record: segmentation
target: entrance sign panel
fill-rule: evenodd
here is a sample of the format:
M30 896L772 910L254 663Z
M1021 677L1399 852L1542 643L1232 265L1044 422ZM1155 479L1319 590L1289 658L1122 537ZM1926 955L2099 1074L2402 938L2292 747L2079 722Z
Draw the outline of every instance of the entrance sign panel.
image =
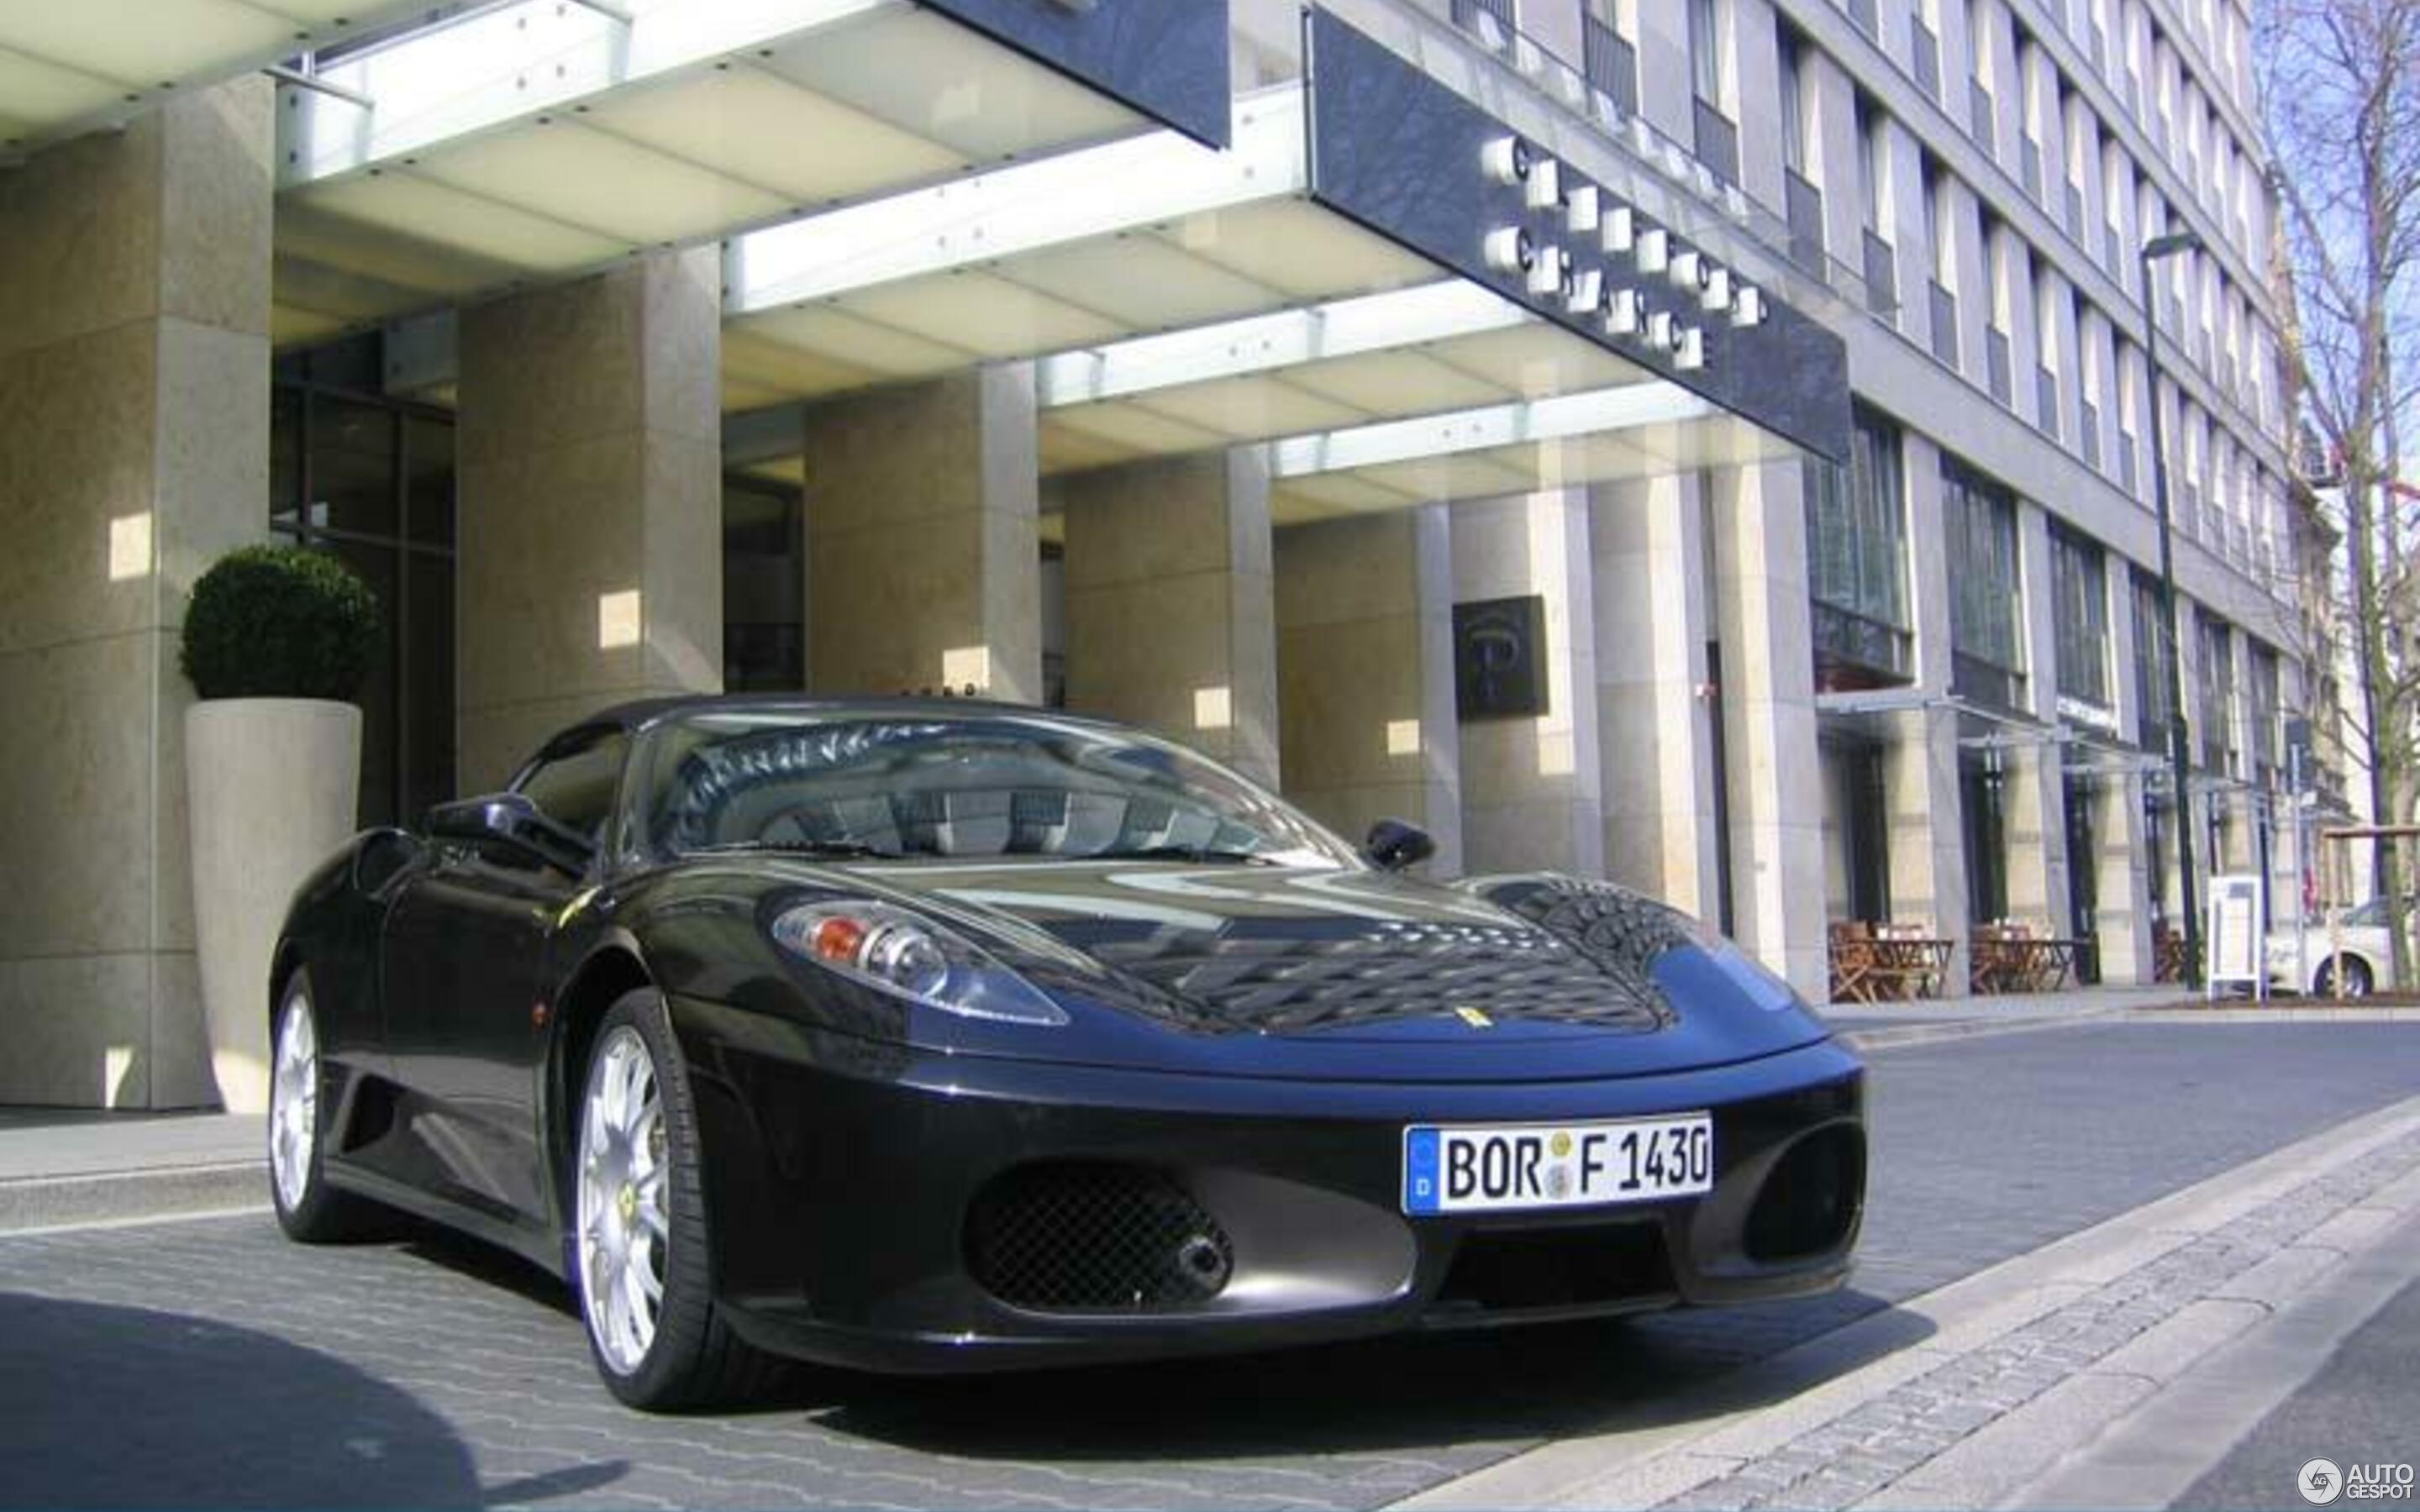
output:
M1228 0L1094 0L1090 4L1069 4L1063 0L923 0L924 4L1212 147L1225 147L1230 142L1230 19Z
M1593 183L1395 53L1325 11L1312 9L1308 22L1312 198L1659 376L1666 378L1829 460L1845 463L1851 421L1844 347L1838 336L1671 227L1659 224L1607 186Z
M2258 996L2266 997L2266 980L2261 953L2262 879L2255 875L2213 875L2210 880L2208 933L2211 959L2207 986L2213 996L2222 985L2242 984L2252 986Z

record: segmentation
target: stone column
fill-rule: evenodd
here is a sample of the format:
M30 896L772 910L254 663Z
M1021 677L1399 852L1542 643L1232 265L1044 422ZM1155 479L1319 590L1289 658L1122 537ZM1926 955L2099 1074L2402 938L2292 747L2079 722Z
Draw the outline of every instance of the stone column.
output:
M1598 487L1590 510L1599 728L1606 876L1709 920L1719 912L1712 722L1706 699L1709 624L1703 503L1698 476L1677 474Z
M194 950L181 731L192 690L178 671L178 633L191 583L221 552L267 534L273 92L264 78L170 99L126 128L57 146L0 175L0 852L18 882L0 895L0 1103L175 1108L214 1102Z
M1787 461L1713 470L1708 501L1715 566L1715 614L1722 655L1719 697L1725 733L1733 935L1808 998L1821 1000L1829 988L1823 876L1821 764L1817 740L1802 467Z
M1900 920L1924 922L1934 936L1956 942L1942 986L1946 995L1963 995L1968 982L1967 949L1971 913L1964 860L1963 809L1959 766L1958 717L1947 709L1928 705L1894 715L1884 766L1893 915ZM1908 495L1910 590L1914 617L1917 694L1929 702L1947 697L1953 666L1949 566L1947 557L1939 452L1932 443L1912 431L1902 438L1902 463Z
M1240 448L1081 473L1063 482L1068 707L1143 725L1208 753L1273 786L1279 775L1278 683L1268 471L1260 448Z
M1275 536L1275 609L1280 743L1286 796L1357 843L1379 817L1401 818L1422 825L1438 844L1426 873L1448 878L1464 871L1458 736L1452 672L1450 526L1443 504L1288 527Z
M1042 697L1036 409L1030 365L986 366L925 383L884 389L809 409L806 418L806 508L810 565L808 603L811 688L831 694L895 694L945 688L1012 702L1039 702Z
M722 660L720 403L720 263L713 249L650 255L602 275L515 296L462 312L458 423L460 783L466 793L496 787L551 733L599 708L633 698L720 688Z
M1463 823L1466 867L1474 872L1547 870L1594 878L1605 872L1588 500L1584 489L1559 489L1452 505L1453 595L1456 604L1535 595L1544 600L1545 712L1541 716L1466 721L1461 729Z

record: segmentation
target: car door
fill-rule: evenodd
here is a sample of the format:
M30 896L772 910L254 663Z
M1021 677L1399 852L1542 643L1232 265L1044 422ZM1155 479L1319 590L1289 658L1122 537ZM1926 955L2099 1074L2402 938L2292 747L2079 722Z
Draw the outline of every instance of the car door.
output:
M536 1219L545 1212L543 1157L536 1131L535 1084L546 1036L535 1009L549 996L551 942L566 904L592 883L506 843L440 841L427 870L406 886L388 916L383 961L387 1037L420 1168L413 1177L442 1195L506 1218ZM547 817L600 840L618 783L628 737L610 728L558 738L516 785Z

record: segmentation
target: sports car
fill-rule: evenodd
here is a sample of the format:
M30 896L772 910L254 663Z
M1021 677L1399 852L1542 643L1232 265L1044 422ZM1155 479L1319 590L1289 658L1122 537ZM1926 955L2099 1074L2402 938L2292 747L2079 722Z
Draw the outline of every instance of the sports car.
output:
M830 701L734 697L652 701L606 711L549 740L502 793L438 807L420 834L374 829L324 864L298 891L272 962L271 1189L279 1223L298 1241L335 1239L382 1203L506 1246L570 1282L603 1380L624 1402L661 1410L745 1397L782 1356L888 1372L948 1372L1142 1358L1805 1294L1841 1283L1860 1223L1866 1163L1861 1066L1789 989L1717 935L1652 900L1600 883L1543 874L1419 880L1429 837L1387 820L1357 848L1239 774L1166 740L1109 722L964 700Z

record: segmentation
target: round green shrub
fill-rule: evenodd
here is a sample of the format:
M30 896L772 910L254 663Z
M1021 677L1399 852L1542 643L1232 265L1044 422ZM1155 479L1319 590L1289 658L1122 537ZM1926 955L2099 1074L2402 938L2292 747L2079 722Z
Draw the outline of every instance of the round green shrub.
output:
M181 667L201 698L279 697L349 701L360 690L381 637L378 606L370 589L353 570L334 556L295 546L253 546L232 551L207 569L195 585L183 626Z

